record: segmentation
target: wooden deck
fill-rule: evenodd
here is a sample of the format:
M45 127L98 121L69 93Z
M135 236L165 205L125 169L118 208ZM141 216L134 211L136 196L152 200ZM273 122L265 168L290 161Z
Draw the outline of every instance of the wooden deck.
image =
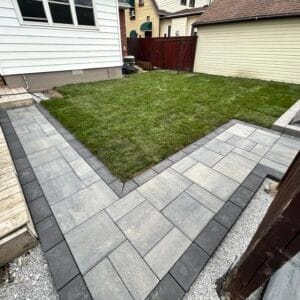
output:
M1 266L18 256L35 245L36 241L36 236L22 191L10 153L8 148L1 127L0 130L0 266Z
M33 102L32 95L27 92L25 88L19 88L11 89L6 86L0 86L0 109L4 109L13 108L26 105L31 105Z

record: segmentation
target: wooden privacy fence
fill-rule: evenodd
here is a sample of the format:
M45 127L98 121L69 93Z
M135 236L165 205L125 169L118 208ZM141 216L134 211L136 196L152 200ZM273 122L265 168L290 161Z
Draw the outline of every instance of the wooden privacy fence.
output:
M184 37L155 38L127 38L128 52L129 55L134 55L137 61L146 61L151 62L155 66L164 69L176 70L181 71L192 71L193 69L195 53L196 49L197 37L195 36L188 36Z
M300 251L300 219L299 215L300 207L300 151L277 188L278 192L267 212L257 231L246 251L237 264L229 272L225 277L225 281L219 284L219 292L225 299L240 300L244 300L254 291L270 278L271 275L284 263Z

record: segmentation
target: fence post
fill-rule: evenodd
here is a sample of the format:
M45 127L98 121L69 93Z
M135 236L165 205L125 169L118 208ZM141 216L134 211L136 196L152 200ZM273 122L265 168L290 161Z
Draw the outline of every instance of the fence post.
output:
M299 215L300 207L300 152L299 152L281 182L277 193L257 231L244 254L233 268L222 278L217 282L217 290L220 296L229 300L244 300L253 292L269 279L272 274L283 264L300 251L300 219Z

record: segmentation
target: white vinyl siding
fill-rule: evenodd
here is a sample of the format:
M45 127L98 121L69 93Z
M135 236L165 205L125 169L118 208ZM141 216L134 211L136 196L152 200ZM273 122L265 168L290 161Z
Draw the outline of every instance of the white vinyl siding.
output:
M300 84L300 18L285 18L283 19L265 20L203 26L198 27L198 38L194 69L195 72L232 76L254 78L277 81L296 83Z
M157 3L160 9L165 10L169 12L174 12L185 9L192 8L194 8L193 7L189 7L189 0L186 1L186 5L182 5L180 3L182 2L179 0L156 0ZM209 2L209 0L195 0L195 5L194 7L201 7L208 4Z
M181 18L174 18L172 19L171 30L171 35L172 37L177 36L184 36L186 32L187 18L188 17L183 17Z
M76 27L72 25L51 25L39 23L33 24L24 22L19 18L15 0L0 0L0 65L1 75L8 75L45 72L97 68L116 67L122 65L122 57L120 44L118 11L117 0L93 0L96 22L96 26L92 27Z

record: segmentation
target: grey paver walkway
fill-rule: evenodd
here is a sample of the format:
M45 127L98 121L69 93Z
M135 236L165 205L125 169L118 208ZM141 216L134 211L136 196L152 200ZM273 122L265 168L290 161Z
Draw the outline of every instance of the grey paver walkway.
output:
M167 286L174 285L170 276L164 277L173 266L173 272L184 269L188 264L192 267L204 265L210 254L210 244L202 250L191 243L197 240L206 241L205 233L200 234L209 222L218 214L215 220L220 220L223 225L214 220L216 233L216 237L232 224L230 219L223 220L220 212L225 212L232 216L239 214L241 210L238 205L243 199L235 197L236 205L226 201L236 192L251 195L251 191L244 188L239 192L241 184L259 163L283 173L300 148L300 140L285 136L247 124L236 123L220 129L211 140L198 141L139 176L130 185L138 188L121 198L110 188L108 178L106 183L90 165L74 149L78 148L78 143L73 140L69 142L52 126L36 107L31 106L8 111L8 114L51 209L93 298L98 299L145 299L161 280ZM181 287L185 289L190 282L183 278ZM89 152L84 150L83 156L91 160ZM184 252L188 252L183 261L177 263ZM98 161L99 167L104 166Z

